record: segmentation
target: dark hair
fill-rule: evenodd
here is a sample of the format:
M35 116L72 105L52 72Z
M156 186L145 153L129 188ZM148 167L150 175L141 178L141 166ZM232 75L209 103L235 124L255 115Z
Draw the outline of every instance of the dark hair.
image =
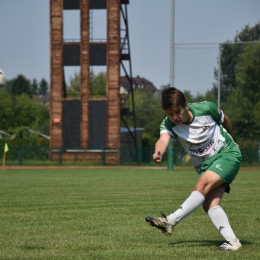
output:
M163 109L163 110L171 108L177 110L180 108L185 108L186 104L186 99L183 93L179 90L173 87L171 87L164 89L161 93L161 106Z

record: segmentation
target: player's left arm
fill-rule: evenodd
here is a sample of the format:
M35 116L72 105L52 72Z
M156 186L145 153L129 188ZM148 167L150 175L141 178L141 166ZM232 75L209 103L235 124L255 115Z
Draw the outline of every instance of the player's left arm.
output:
M229 118L217 105L212 102L208 102L209 110L213 119L219 124L220 123L233 138L233 133L231 123Z
M222 125L231 136L233 137L232 127L231 124L229 117L225 114L224 115L224 120L222 124Z

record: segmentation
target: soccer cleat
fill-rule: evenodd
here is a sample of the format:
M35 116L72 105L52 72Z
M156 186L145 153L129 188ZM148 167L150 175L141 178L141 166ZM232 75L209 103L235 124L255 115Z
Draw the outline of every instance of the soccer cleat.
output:
M145 218L146 222L148 222L153 226L159 229L164 233L167 235L172 235L173 231L174 225L169 223L167 220L167 219L166 215L162 214L163 216L164 217L159 217L155 218L148 216Z
M241 244L239 241L239 240L236 242L226 241L217 248L219 250L230 250L235 251L241 249L242 245Z

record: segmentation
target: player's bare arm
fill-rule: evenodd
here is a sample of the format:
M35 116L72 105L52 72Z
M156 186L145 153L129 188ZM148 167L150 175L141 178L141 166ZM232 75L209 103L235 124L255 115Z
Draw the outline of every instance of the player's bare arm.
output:
M163 154L165 153L165 149L166 150L169 143L171 137L170 135L166 133L162 133L159 138L155 145L155 153L153 155L153 161L156 163L161 163Z
M232 128L231 123L229 118L225 113L224 118L224 123L223 121L222 125L231 136L233 136Z

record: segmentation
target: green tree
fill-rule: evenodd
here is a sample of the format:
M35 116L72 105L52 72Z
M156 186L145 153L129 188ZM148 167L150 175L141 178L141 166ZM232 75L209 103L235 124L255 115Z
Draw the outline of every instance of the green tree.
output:
M240 53L243 53L244 47L244 42L259 41L260 39L260 23L257 23L255 26L251 27L247 25L243 28L241 32L237 33L234 39L234 43L228 42L221 45L221 101L224 103L229 95L232 88L236 88L236 66L238 62ZM214 72L214 76L217 81L218 78L218 69L215 68ZM213 87L215 92L215 96L217 96L217 84L214 82Z
M187 102L189 103L193 103L194 102L194 98L190 91L185 90L183 91L182 91L185 96Z
M1 91L0 94L0 129L5 130L7 131L12 123L13 120L15 120L15 116L13 108L13 97L6 91Z
M28 95L24 93L20 95L12 96L6 91L0 91L0 123L1 129L5 130L8 132L13 132L16 128L25 127L33 128L35 130L41 131L44 126L45 128L46 122L49 123L49 111L47 107L43 104L35 100L31 99Z
M244 48L244 52L239 56L239 60L237 65L237 69L236 78L237 84L243 91L243 95L247 97L253 105L260 101L260 76L259 78L260 72L260 44L256 44L258 45L246 45Z
M97 74L96 74L93 72L91 72L90 75L90 96L93 97L105 97L106 95L106 72L100 72Z
M204 100L210 101L216 104L217 104L217 96L214 90L215 89L209 89L211 90L207 90L203 98L205 99L201 100L202 101L206 101Z
M80 76L79 72L75 71L73 76L71 78L70 76L69 84L67 88L67 97L74 98L79 98L80 96Z
M46 95L48 91L48 85L47 81L43 78L40 82L39 85L38 94L43 96L47 96Z
M18 75L17 77L11 80L7 81L6 85L6 89L10 95L14 96L23 94L24 93L31 97L34 92L33 87L29 79L25 78L26 77L22 75Z
M36 79L33 79L32 86L33 90L33 94L37 95L38 93L38 83Z
M236 88L233 88L230 96L228 102L231 112L234 131L236 136L241 139L259 140L260 132L260 114L259 110L260 106L260 77L259 79L260 71L260 44L256 45L251 45L244 46L244 51L239 55L237 64L236 69Z
M90 97L106 97L106 73L104 72L99 72L97 75L96 73L91 71L90 74ZM67 90L67 97L75 98L79 98L80 96L80 76L79 72L76 71L72 77L70 77L69 83L66 90Z
M152 137L158 137L159 135L159 127L162 121L166 115L165 114L160 105L160 96L155 94L150 91L142 90L136 90L134 93L135 106L136 126L138 127L142 127L144 128L144 132L148 134ZM130 121L129 124L132 128L131 122ZM131 99L129 102L131 103Z

